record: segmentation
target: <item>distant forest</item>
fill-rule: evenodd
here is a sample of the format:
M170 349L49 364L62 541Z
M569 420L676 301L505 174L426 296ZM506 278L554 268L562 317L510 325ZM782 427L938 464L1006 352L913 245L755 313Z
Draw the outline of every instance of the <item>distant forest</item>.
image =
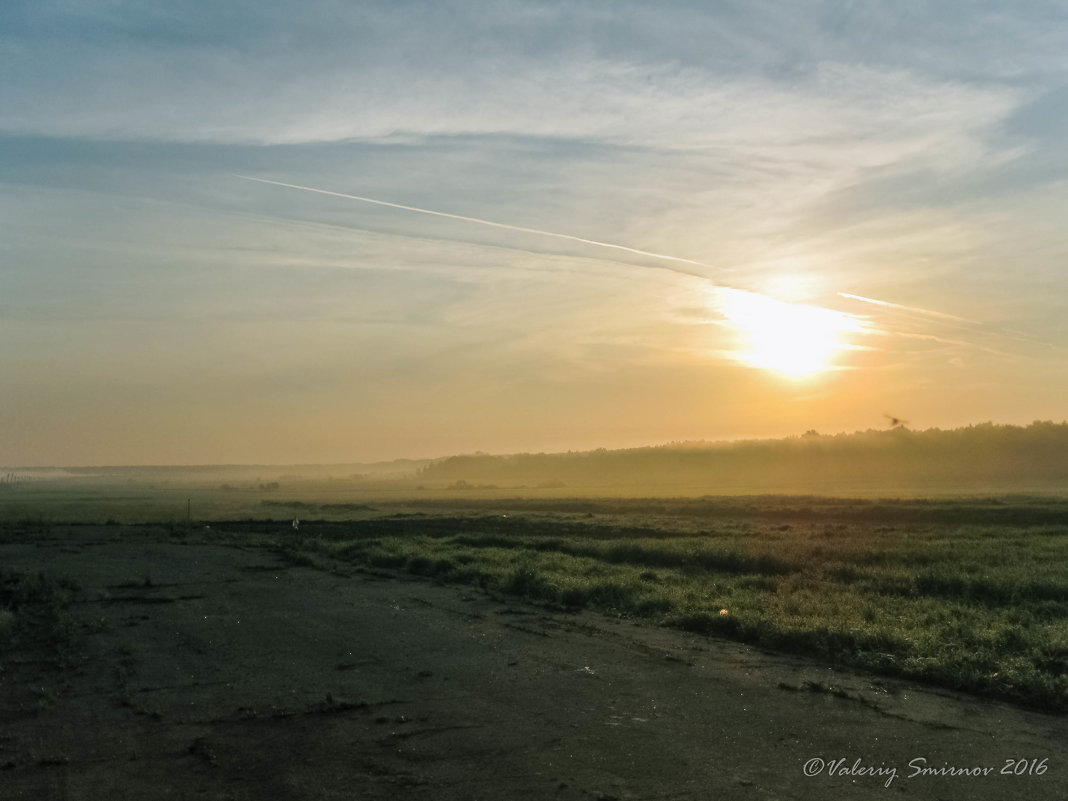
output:
M759 492L845 492L877 489L927 492L1068 491L1068 423L1036 422L1026 427L987 423L949 430L932 429L915 431L903 427L824 436L814 431L783 439L710 443L697 442L621 450L503 455L457 455L433 463L419 470L418 480L433 487L515 487L572 488L613 486L663 488L673 485L688 490Z

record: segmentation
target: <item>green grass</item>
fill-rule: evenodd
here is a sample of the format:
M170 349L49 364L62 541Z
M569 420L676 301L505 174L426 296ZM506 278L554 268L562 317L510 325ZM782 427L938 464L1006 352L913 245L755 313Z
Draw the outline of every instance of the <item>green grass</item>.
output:
M372 568L399 569L444 581L468 583L564 608L587 608L820 659L835 664L923 681L1048 708L1068 709L1068 525L1049 525L1047 517L1013 510L1006 515L1033 523L1015 526L952 522L984 517L945 513L941 506L925 519L921 503L906 510L899 525L875 524L849 513L853 503L825 514L753 515L747 519L637 516L590 519L575 516L391 518L344 524L308 524L305 541L287 547Z

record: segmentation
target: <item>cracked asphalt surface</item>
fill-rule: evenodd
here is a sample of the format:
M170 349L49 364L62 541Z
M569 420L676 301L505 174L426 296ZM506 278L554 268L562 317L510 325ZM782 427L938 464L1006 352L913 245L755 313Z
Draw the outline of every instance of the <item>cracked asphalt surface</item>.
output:
M79 625L60 662L21 654L0 658L0 798L5 799L528 799L989 799L1024 798L1059 801L1068 797L1068 720L902 682L857 675L731 643L588 613L563 613L465 588L389 573L339 574L293 564L271 550L177 541L150 527L70 527L19 537L17 532L0 545L0 562L6 569L71 577L85 590L70 610ZM985 775L918 775L918 768L992 769ZM1047 760L1044 772L1015 775L1020 760Z

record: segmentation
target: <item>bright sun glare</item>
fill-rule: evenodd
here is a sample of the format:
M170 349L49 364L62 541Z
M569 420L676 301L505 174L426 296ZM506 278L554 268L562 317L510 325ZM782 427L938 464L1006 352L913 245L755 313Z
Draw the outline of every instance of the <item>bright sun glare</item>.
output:
M735 330L745 338L746 348L731 353L733 357L753 367L763 368L794 377L810 376L831 369L834 353L849 346L842 339L847 332L859 330L857 322L848 315L825 308L786 303L764 295L736 290L727 290L717 305Z

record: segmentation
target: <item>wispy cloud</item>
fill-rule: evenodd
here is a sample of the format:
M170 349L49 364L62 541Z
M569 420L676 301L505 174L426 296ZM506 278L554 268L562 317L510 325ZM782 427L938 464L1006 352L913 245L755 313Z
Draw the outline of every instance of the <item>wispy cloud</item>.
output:
M489 11L451 3L424 19L399 2L329 17L334 24L309 30L309 23L269 12L251 25L260 38L250 38L235 19L209 11L219 28L213 31L193 14L177 12L169 36L160 11L124 17L78 5L87 34L60 13L31 15L25 40L9 40L2 129L16 133L252 143L287 143L418 136L515 134L567 138L664 149L731 149L729 159L776 171L782 147L792 148L790 161L820 169L841 165L868 169L914 158L940 170L990 156L984 132L1027 97L1008 82L973 82L921 72L904 63L862 64L853 53L820 50L826 41L797 10L775 4L757 31L792 40L797 60L788 69L773 52L747 46L757 23L740 9L701 14L677 10L710 38L737 52L742 61L724 63L713 48L670 57L662 37L637 34L630 21L661 28L641 6L623 4L610 16L545 3L527 11L513 3L491 4ZM53 36L33 36L32 22L53 27ZM578 26L606 44L592 48L588 37L574 35ZM302 38L322 37L314 51L301 46ZM77 73L94 75L93 82L70 80ZM811 41L797 38L797 30L811 29Z
M840 429L892 408L920 425L1062 410L1068 379L1059 348L1068 342L1064 128L1068 49L1060 5L953 2L900 6L878 2L566 3L549 0L297 2L10 0L0 10L0 299L6 417L62 457L50 424L88 397L100 431L120 432L131 414L140 420L125 453L192 441L181 409L198 408L217 441L253 441L248 421L227 407L235 396L255 399L260 429L281 409L295 443L303 431L319 445L281 458L341 458L369 436L400 443L453 442L462 430L494 433L476 446L507 449L520 428L527 444L568 436L641 439ZM808 346L838 365L804 391L730 357L786 345L817 321L830 333ZM347 445L305 421L350 419L354 403L363 410ZM120 419L107 403L117 381L130 414ZM154 432L173 422L167 444Z

